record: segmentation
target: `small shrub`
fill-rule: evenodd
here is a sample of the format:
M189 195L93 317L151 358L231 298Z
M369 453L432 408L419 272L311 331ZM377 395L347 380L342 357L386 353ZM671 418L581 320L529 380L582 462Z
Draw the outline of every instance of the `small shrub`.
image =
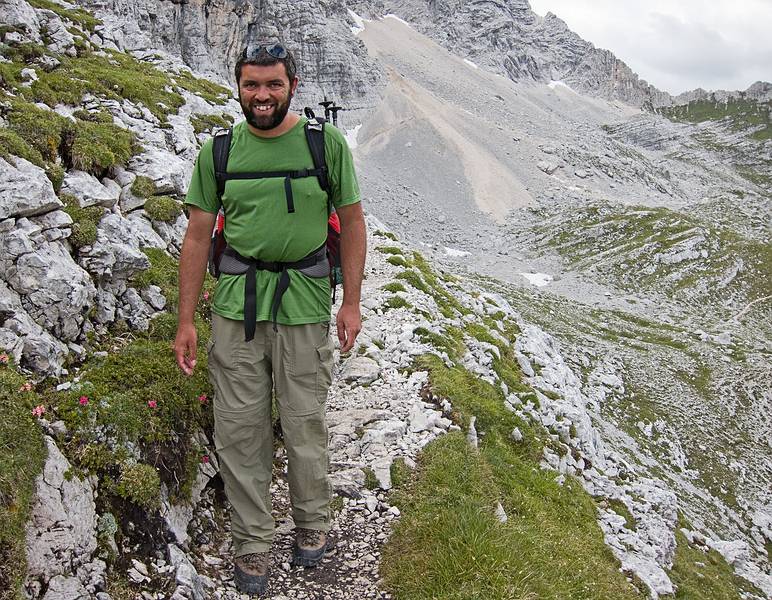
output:
M39 152L44 160L50 162L56 162L58 155L58 151L68 120L52 111L41 109L31 103L14 100L11 103L11 110L8 116L8 127L28 144Z
M140 175L136 177L130 188L132 193L139 198L148 198L156 193L156 187L154 181L148 177Z
M177 217L182 213L182 204L169 196L154 196L148 198L144 206L145 211L151 219L170 223L176 221Z
M146 509L154 509L160 507L160 479L157 470L152 465L137 463L123 468L115 489L118 495L129 500Z
M397 255L391 255L387 260L387 262L395 266L409 267L409 266L405 259L401 256Z
M410 308L413 306L403 298L399 296L393 296L387 300L384 306L388 309L405 308Z
M386 232L381 230L375 230L374 235L387 238L387 239L391 239L393 241L397 241L397 239L396 235L390 232Z
M0 129L0 157L13 164L9 157L14 156L20 157L40 167L44 167L44 162L41 154L38 150L34 148L15 132L8 129Z
M427 294L430 293L429 289L423 281L420 276L416 271L412 270L407 270L397 274L396 278L403 280L410 284L414 288Z
M394 293L399 292L404 292L406 291L405 287L401 284L397 282L391 282L391 283L384 285L382 289L386 291Z
M379 483L377 478L373 470L369 468L364 468L365 478L365 485L366 489L371 490L377 489L379 487Z
M189 71L183 71L173 76L175 81L178 86L192 93L199 95L212 104L225 104L232 94L230 89L214 83L206 79L194 77Z
M381 247L376 247L375 249L380 252L385 254L398 255L403 255L402 250L396 247L390 246L385 246Z
M196 114L191 117L191 122L197 135L201 133L218 129L228 129L232 124L232 119L229 114L222 116L210 114Z
M96 224L92 222L83 222L81 223L73 223L69 240L72 245L77 249L92 245L96 242L98 235L98 229Z
M76 168L97 175L114 166L125 164L138 149L135 144L134 134L129 131L108 123L101 123L81 122L74 132L74 140L69 150L71 163Z

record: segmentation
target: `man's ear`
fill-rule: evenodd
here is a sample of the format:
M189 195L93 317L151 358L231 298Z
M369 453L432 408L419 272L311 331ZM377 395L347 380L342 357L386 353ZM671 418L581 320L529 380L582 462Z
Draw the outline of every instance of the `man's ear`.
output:
M299 82L299 78L296 76L291 83L291 87L290 92L293 96L297 88Z

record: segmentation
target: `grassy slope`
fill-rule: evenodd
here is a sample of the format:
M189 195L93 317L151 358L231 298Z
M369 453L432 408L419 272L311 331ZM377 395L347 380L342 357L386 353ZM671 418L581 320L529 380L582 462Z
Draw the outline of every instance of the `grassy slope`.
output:
M478 379L457 364L450 368L434 355L421 356L414 367L429 370L432 395L451 399L457 424L466 427L472 414L477 418L476 427L481 433L479 451L470 447L462 433L454 433L430 443L422 453L417 471L406 477L399 468L394 479L400 482L392 497L403 513L385 550L381 571L387 585L399 599L462 598L643 598L645 593L618 571L618 563L604 543L596 521L595 501L570 477L562 487L555 482L555 472L540 470L541 447L552 442L541 427L526 423L504 408L502 390ZM734 575L722 557L691 545L679 534L672 580L678 587L677 598L707 598L717 589L717 598L739 598L740 591L755 589ZM499 377L522 395L528 393L511 350L518 331L515 325L501 320L503 312L461 329L448 327L443 335L424 333L422 337L456 361L464 353L464 335L497 344L503 356L493 364ZM411 259L388 246L380 251L401 257L406 268L396 279L434 296L442 312L455 312L435 288L443 281L417 254ZM644 332L650 331L649 345L678 338L679 331L665 332L651 323L629 316L629 321ZM534 313L558 315L565 311L553 307L539 307L532 297L528 302ZM493 515L497 503L501 503L509 518L502 524ZM515 426L523 433L523 441L515 443L509 435ZM492 329L504 334L508 345L489 334ZM569 316L566 325L577 326Z

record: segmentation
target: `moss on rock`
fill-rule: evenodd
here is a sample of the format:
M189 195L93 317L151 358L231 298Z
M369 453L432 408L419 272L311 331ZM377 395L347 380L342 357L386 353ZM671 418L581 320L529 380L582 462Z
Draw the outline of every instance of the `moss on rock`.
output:
M156 187L154 181L148 177L140 175L136 177L136 178L132 184L130 190L134 195L140 198L148 198L156 193Z
M148 198L144 206L145 211L151 219L170 223L174 222L182 212L182 204L170 196L154 196Z

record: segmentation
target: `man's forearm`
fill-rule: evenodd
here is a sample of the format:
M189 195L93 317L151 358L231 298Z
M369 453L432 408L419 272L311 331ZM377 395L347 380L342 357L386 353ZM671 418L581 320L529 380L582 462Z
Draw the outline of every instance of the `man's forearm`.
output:
M363 277L367 246L365 221L360 209L346 214L346 218L341 215L341 263L343 274L343 289L344 293L343 304L359 304L361 297L361 285Z
M181 250L179 266L179 287L178 324L192 324L196 307L203 283L208 258L211 235L214 220L214 216L193 208L191 212L188 226Z

